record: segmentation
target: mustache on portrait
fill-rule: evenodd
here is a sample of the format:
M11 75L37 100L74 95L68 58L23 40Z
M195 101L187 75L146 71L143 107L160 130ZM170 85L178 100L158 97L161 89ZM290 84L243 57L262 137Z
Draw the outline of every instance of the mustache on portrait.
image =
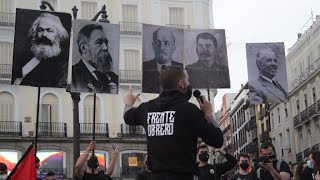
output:
M200 56L204 56L209 57L210 55L208 51L202 51L204 52L200 52Z
M36 38L32 41L36 44L50 45L51 47L53 44L53 42L49 39L47 37L43 36L44 37Z

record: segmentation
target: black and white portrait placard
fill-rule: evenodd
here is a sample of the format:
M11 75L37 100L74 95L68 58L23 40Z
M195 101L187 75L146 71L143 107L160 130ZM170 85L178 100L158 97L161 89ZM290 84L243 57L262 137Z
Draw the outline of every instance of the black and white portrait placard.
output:
M186 69L188 73L189 77L189 81L193 88L230 88L230 81L229 72L226 43L225 30L221 29L209 29L205 30L193 29L185 29L184 34L184 46Z
M246 46L247 55L249 94L250 103L252 104L275 103L288 102L288 89L286 67L285 54L284 43L280 42L276 42L274 43L247 43Z
M40 87L50 87L65 88L67 84L68 65L71 23L71 15L67 13L51 12L33 10L21 9L16 8L16 15L15 31L14 44L14 49L11 84Z
M83 20L73 20L73 50L71 91L76 92L91 92L113 94L118 94L119 78L119 58L120 26L117 24L102 23Z
M143 24L143 63L142 67L143 71L142 82L142 92L149 93L160 93L160 85L159 80L161 69L172 65L179 66L183 67L183 29L174 28L154 25Z

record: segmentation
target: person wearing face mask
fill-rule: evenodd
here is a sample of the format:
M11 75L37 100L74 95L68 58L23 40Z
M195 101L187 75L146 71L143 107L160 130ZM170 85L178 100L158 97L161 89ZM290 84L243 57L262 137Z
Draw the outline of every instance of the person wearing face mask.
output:
M199 180L220 180L222 175L230 170L236 165L237 161L235 157L221 149L213 149L213 153L218 152L226 158L227 160L226 162L218 164L210 164L208 163L209 157L209 150L207 144L203 144L198 147L198 156L199 162L198 166L199 170Z
M250 164L250 156L246 153L240 153L238 156L238 158L239 172L230 179L233 180L255 180L257 179L256 175L257 174L253 172L251 168L252 166Z
M223 134L213 117L212 104L202 97L204 102L198 99L201 110L195 105L189 102L192 94L192 89L189 83L187 71L180 66L170 66L160 72L160 83L162 90L159 97L144 103L137 107L132 107L139 95L133 95L131 87L129 93L124 99L125 108L124 109L124 121L130 125L143 125L147 136L147 146L148 152L147 167L152 173L152 180L192 180L196 178L197 170L196 158L197 144L198 137L201 137L205 143L213 147L220 148L223 144Z
M6 164L2 163L0 163L0 180L6 180L6 179L8 175L7 171L7 167Z
M256 173L259 180L290 180L290 179L293 175L287 162L277 160L276 153L274 145L270 142L265 142L261 144L260 149L260 162L257 166Z
M320 170L320 152L315 150L314 150L310 153L309 158L307 161L307 167L305 168L304 169L301 174L301 180L314 180L316 175Z

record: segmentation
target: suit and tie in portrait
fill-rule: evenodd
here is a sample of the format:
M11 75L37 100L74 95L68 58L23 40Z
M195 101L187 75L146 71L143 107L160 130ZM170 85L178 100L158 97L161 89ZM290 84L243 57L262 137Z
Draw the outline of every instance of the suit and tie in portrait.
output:
M90 23L81 28L77 36L76 35L77 39L73 42L76 42L81 58L77 63L72 66L72 82L71 91L78 92L91 92L102 93L117 94L118 92L119 78L114 67L114 61L109 50L110 46L113 42L108 40L103 26L99 24L92 24ZM78 21L74 22L77 23L76 28L81 23ZM114 48L118 47L115 44L113 47ZM115 34L116 36L120 34ZM114 30L115 32L118 30ZM118 43L119 46L119 40Z
M247 44L248 65L249 77L249 97L251 104L276 103L287 102L288 100L286 73L284 47L283 43L275 43L271 44L264 43L266 44ZM253 68L257 68L259 75L253 76ZM256 76L256 80L252 78ZM248 62L251 61L252 63Z
M181 41L181 39L176 39L173 28L162 27L150 25L144 25L144 29L144 32L149 32L151 33L144 33L144 39L144 40L151 44L150 42L152 42L152 49L147 50L147 43L145 43L144 50L144 59L146 58L147 54L154 53L154 58L143 62L142 88L142 92L149 93L160 93L161 89L160 88L159 76L160 77L161 70L169 66L183 66L184 63L173 60L174 54L176 51L178 55L180 52L179 50L177 51L176 43L178 40ZM145 36L147 34L151 37L153 41ZM177 34L175 35L182 38L182 34L179 36ZM149 28L149 30L145 30L145 29ZM182 62L182 59L178 60ZM181 48L183 47L178 47Z

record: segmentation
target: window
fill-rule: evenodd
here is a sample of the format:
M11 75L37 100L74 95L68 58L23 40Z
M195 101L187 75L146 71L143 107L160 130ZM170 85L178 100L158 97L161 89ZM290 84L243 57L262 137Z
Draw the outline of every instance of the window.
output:
M280 108L278 106L277 110L278 114L278 123L279 125L281 121L280 112Z
M278 147L280 148L281 152L281 157L284 156L283 145L282 133L280 133L279 136L279 142Z
M125 152L120 155L121 159L120 164L121 168L121 175L126 176L134 176L140 171L143 164L144 156L145 152L137 152L131 151L133 152Z
M287 107L287 103L284 103L284 108L285 114L285 118L288 118L288 112Z
M94 101L94 96L92 95L88 96L84 99L84 123L93 123L93 117ZM96 116L95 114L96 119L96 123L100 123L100 101L98 97L96 97Z
M141 69L140 62L139 51L137 50L124 50L124 58L125 64L124 62L125 70L139 70Z
M182 25L186 24L184 22L184 9L182 8L169 8L169 24L174 25Z
M312 130L308 129L307 134L307 147L312 147L312 138L311 131Z
M286 140L287 144L286 142L288 148L291 147L290 133L290 130L288 129L286 129Z
M3 75L9 75L11 74L11 70L13 55L13 45L12 43L4 42L0 42L0 76Z
M122 9L123 21L126 22L138 22L138 15L137 6L135 5L122 5Z
M316 92L315 88L312 88L313 100L314 105L317 101L316 96Z
M300 112L300 109L299 100L298 101L297 99L296 104L297 116Z
M273 130L274 126L274 115L275 114L271 113L271 127Z
M11 0L1 0L0 3L0 12L9 13L13 11L14 10L13 3L15 1Z
M97 10L97 2L88 2L84 1L82 2L81 3L81 17L82 19L86 19L91 20L95 15L98 11Z
M0 95L0 121L14 121L14 99L12 95L10 93L6 92L1 92Z
M46 123L58 122L58 98L53 94L47 94L43 96L41 102L41 122L48 122Z
M305 109L309 108L308 107L307 98L307 94L304 94L304 95Z

